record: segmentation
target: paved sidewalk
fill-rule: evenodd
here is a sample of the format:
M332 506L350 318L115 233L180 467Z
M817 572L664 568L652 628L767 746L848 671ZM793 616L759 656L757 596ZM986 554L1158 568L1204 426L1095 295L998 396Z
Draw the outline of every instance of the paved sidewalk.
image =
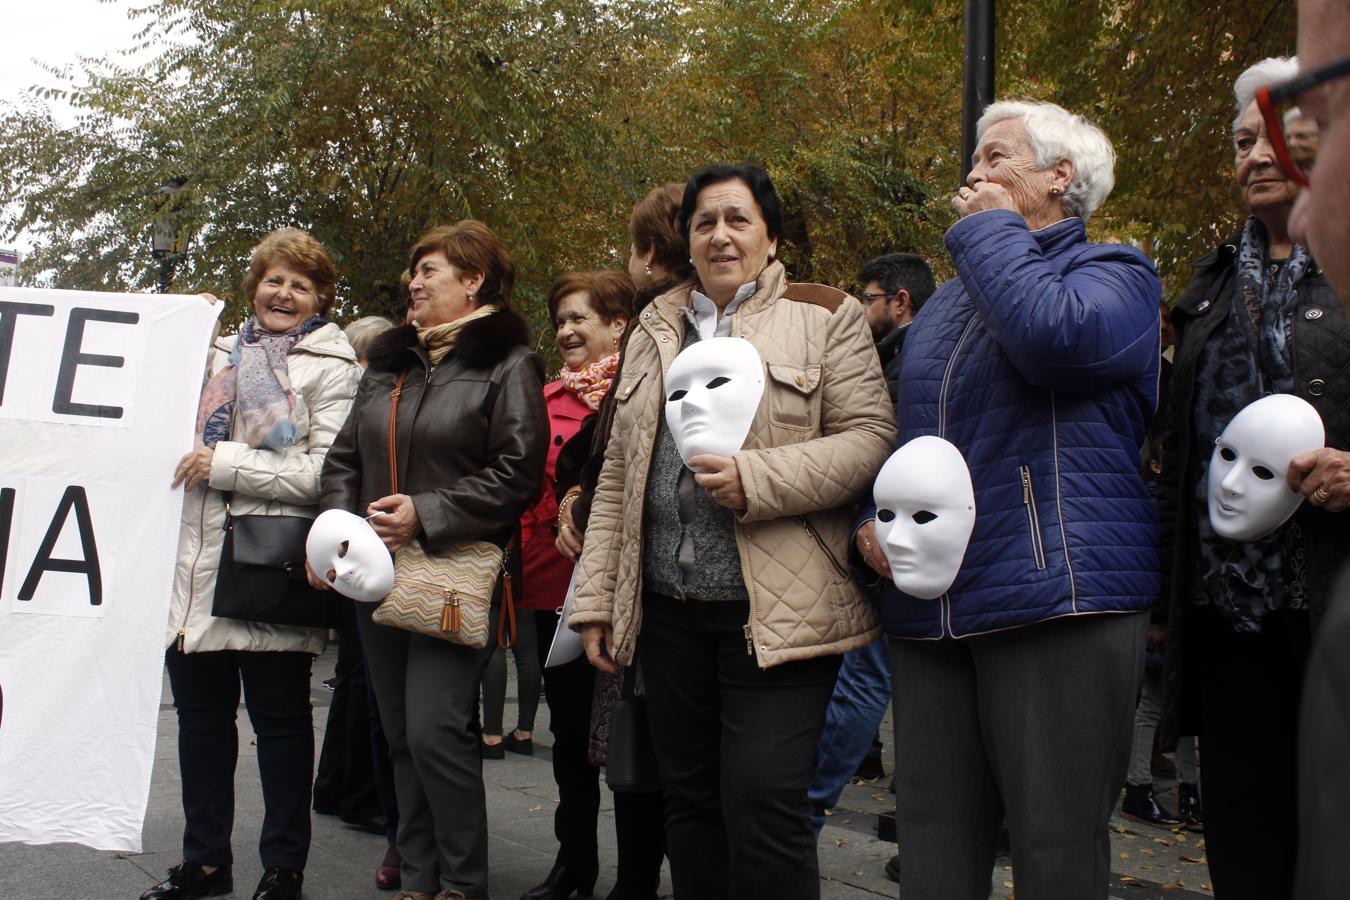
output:
M182 825L176 747L176 720L166 679L161 706L158 743L142 854L118 854L69 845L0 844L0 900L134 900L180 859ZM555 851L551 818L558 798L551 774L546 707L541 706L535 757L508 754L505 761L484 761L489 816L492 896L498 900L513 900L548 873ZM895 845L875 839L875 815L895 803L883 783L850 785L822 833L819 848L823 900L860 900L898 896L897 887L882 875L884 862L895 852ZM1161 831L1115 819L1113 837L1114 869L1112 897L1121 900L1185 900L1210 896L1201 836ZM391 895L374 888L373 872L384 851L384 838L347 827L333 817L316 815L304 895L309 900L388 900ZM248 899L262 871L255 852L261 821L262 803L251 729L241 709L235 833L235 891L232 897ZM613 804L603 788L600 833L601 872L595 895L603 898L613 885L615 874ZM312 695L315 704L316 750L321 743L331 694L320 682L332 673L336 650L331 649L315 662ZM991 898L1009 898L1012 893L1012 872L1003 858L994 871ZM514 722L514 681L509 685L506 722ZM668 871L663 879L662 896L671 896ZM884 766L891 771L889 739ZM1175 799L1169 784L1165 803Z

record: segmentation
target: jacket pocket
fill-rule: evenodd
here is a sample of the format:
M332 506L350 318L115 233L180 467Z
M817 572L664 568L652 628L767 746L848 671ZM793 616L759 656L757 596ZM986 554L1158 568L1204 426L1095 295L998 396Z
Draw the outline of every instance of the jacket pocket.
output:
M1026 512L1031 543L1036 570L1046 570L1046 561L1041 536L1039 520L1033 486L1029 466L1020 466L1019 471L1022 487L1023 502Z
M768 395L769 418L773 425L803 431L815 431L819 425L819 388L823 369L819 364L804 366L781 363L768 363L770 381Z

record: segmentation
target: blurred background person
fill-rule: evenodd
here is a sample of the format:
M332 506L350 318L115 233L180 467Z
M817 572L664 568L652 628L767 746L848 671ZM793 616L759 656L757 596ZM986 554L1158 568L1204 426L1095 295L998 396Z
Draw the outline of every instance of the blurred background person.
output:
M264 803L264 817L259 849L264 872L254 900L293 900L300 895L312 831L309 812L314 756L310 677L313 658L325 648L326 630L214 617L211 613L228 515L316 516L324 457L350 409L360 375L354 352L336 324L324 317L335 298L336 272L324 246L301 230L283 228L268 235L254 250L242 287L254 310L237 335L215 340L197 419L197 448L181 459L172 481L186 491L167 640L166 662L179 725L179 756L184 814L183 861L169 870L167 879L142 894L142 900L167 900L229 893L233 887L231 838L238 741L236 718L241 692L255 732Z
M1317 260L1290 236L1287 224L1299 189L1280 166L1254 95L1259 88L1290 78L1298 69L1294 59L1272 58L1250 67L1235 81L1234 177L1248 215L1237 233L1195 264L1197 273L1173 310L1177 338L1158 491L1163 518L1168 626L1161 744L1169 748L1177 733L1196 733L1200 740L1207 854L1218 898L1277 898L1291 895L1297 849L1297 706L1313 630L1324 611L1350 532L1350 518L1336 514L1350 499L1344 448L1350 447L1350 384L1343 376L1350 364L1350 325ZM1220 538L1210 527L1206 504L1209 463L1215 440L1244 405L1273 392L1295 394L1315 406L1325 423L1327 448L1308 458L1309 467L1287 477L1301 476L1309 499L1287 523L1264 540L1241 543ZM1302 130L1305 152L1316 152L1310 123L1290 122L1285 128Z
M525 581L520 605L534 613L525 617L540 636L535 666L541 668L552 641L573 568L573 560L559 552L556 542L559 503L555 489L559 452L598 408L613 384L620 358L619 345L631 316L635 286L626 274L612 271L564 272L549 287L547 303L563 365L559 379L545 386L544 395L550 421L549 455L538 500L522 519L522 554ZM554 818L559 847L554 867L544 881L523 894L524 900L550 900L591 892L598 874L597 822L600 796L597 771L588 758L595 670L582 658L544 670L551 726L554 737L552 764L560 799Z
M333 447L323 473L322 506L375 516L370 523L392 552L415 539L433 554L459 540L485 540L505 548L515 541L519 517L537 491L547 451L547 420L542 397L542 363L531 350L527 323L509 307L516 273L509 253L492 231L478 221L468 220L430 230L410 251L412 323L383 333L368 349L370 364L349 418ZM398 837L403 895L409 900L487 896L487 828L478 713L479 684L497 643L478 649L374 623L365 603L356 616L394 768L399 814ZM394 386L405 371L397 415L398 493L390 494L390 408ZM499 579L489 623L498 623L503 585ZM518 567L518 553L512 553L507 564Z

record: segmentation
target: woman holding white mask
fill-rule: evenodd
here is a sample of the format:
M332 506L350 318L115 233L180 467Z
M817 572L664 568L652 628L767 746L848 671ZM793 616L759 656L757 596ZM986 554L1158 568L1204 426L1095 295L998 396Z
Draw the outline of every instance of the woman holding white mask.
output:
M1350 323L1316 260L1289 237L1288 222L1299 189L1281 168L1255 95L1259 88L1297 75L1297 60L1272 58L1250 67L1235 82L1234 177L1247 214L1237 233L1195 264L1196 274L1172 312L1177 344L1166 412L1162 462L1157 488L1164 529L1166 640L1159 742L1167 748L1179 734L1199 736L1207 853L1217 898L1288 897L1292 889L1297 841L1297 722L1301 685L1313 631L1324 610L1350 538L1350 518L1342 513L1350 499L1349 384L1343 375L1350 366ZM1301 508L1273 533L1232 540L1215 533L1205 500L1211 467L1226 461L1214 455L1216 441L1248 403L1273 393L1291 394L1313 405L1326 427L1326 450L1296 457L1286 471L1269 472L1272 481L1307 498ZM1317 125L1294 115L1283 123L1290 150L1306 172L1316 155ZM1213 520L1221 530L1238 533L1251 512L1246 501L1223 501ZM1258 487L1259 476L1239 470L1234 486Z
M590 514L570 625L581 630L590 662L607 673L642 660L652 733L666 792L667 847L677 898L814 898L820 891L807 790L814 774L816 750L841 653L869 642L878 634L875 613L844 568L850 505L865 492L893 443L894 427L887 390L859 303L834 289L794 290L776 256L781 225L778 198L766 173L754 166L714 165L693 174L685 188L679 219L698 279L658 298L637 317L616 396L614 425ZM741 451L729 456L702 453L683 463L664 413L670 389L664 378L680 349L715 336L741 337L753 344L766 365L764 393Z

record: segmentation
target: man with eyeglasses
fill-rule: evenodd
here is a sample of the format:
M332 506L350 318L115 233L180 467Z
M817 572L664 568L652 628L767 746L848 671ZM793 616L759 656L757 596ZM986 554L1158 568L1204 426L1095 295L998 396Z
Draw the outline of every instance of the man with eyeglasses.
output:
M894 394L904 330L935 289L934 276L928 264L919 256L906 253L891 253L876 258L863 265L858 277L865 286L861 297L867 322L871 329L889 386Z
M1290 234L1313 251L1334 290L1350 308L1350 3L1345 0L1299 0L1299 39L1300 77L1271 89L1262 107L1268 121L1279 118L1279 107L1295 104L1319 124L1320 146L1316 167L1301 180L1305 184L1290 218ZM1344 852L1350 843L1350 679L1350 571L1344 570L1316 638L1306 674L1300 720L1299 755L1299 849L1295 895L1300 900L1345 897Z

